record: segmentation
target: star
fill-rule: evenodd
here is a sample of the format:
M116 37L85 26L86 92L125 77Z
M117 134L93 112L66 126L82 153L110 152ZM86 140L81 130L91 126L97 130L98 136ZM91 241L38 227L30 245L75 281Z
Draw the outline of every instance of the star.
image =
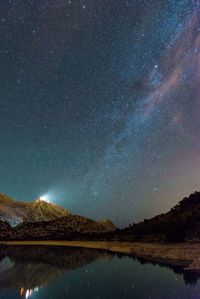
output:
M5 1L1 8L0 45L1 72L0 131L0 191L18 200L28 201L40 194L49 194L60 204L79 215L87 212L87 216L96 219L102 216L110 218L121 227L165 211L183 197L199 189L199 137L200 58L199 4L195 1L159 1L155 0L145 1L118 0L114 1L61 1Z

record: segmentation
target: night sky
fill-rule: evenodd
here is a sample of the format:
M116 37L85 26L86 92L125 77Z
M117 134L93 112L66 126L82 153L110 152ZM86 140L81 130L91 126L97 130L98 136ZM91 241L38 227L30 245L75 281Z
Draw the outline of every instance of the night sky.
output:
M69 208L71 212L95 218L110 218L118 225L123 226L165 211L191 192L200 189L200 2L191 0L45 0L0 0L0 181L0 191L18 200L32 200L42 195L47 195L50 200Z

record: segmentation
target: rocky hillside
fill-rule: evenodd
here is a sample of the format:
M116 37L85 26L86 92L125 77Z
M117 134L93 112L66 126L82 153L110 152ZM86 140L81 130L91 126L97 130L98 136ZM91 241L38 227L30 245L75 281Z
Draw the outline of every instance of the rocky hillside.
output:
M118 230L110 220L95 221L81 216L69 214L68 211L48 203L37 201L29 204L23 203L17 203L9 198L5 197L0 202L0 212L2 216L0 223L0 240L76 240L80 239L87 240L91 239L119 241L170 242L200 242L200 192L196 192L182 200L169 211L139 223L130 225L126 229ZM23 222L13 227L4 220L8 220L12 224L12 217L19 217L23 217ZM46 221L49 217L55 217L54 220ZM26 215L30 215L31 222L26 221L30 218ZM61 218L62 212L67 215ZM37 221L43 218L44 217L45 221Z
M107 233L115 231L116 229L115 225L108 219L99 221L95 221L85 217L71 214L65 209L57 205L40 200L39 199L33 202L25 203L27 202L18 202L9 198L9 197L0 194L0 240L40 240L44 239L48 240L63 239L72 239L78 237Z
M51 221L64 216L69 216L69 211L55 204L46 202L42 200L38 199L32 202L19 202L12 199L6 196L7 195L0 194L0 220L8 222L12 226L14 227L20 223L25 222Z
M99 220L98 223L99 224L104 227L106 231L115 231L116 229L116 227L111 220L107 219L101 219L103 220Z
M70 216L60 218L56 220L52 221L44 222L40 222L32 224L30 223L24 223L17 226L14 230L14 234L16 239L47 239L52 240L59 239L72 239L83 236L83 235L87 236L91 234L104 233L111 230L104 225L102 225L95 221L82 216L74 215L68 215Z
M7 239L9 239L11 237L12 233L12 228L8 223L4 221L0 221L0 240Z
M117 228L112 224L112 228L106 226L104 222L103 226L102 224L88 218L76 215L67 215L69 216L58 218L57 220L49 221L35 222L33 223L29 222L25 222L20 224L15 227L11 227L7 222L0 221L0 240L68 240L80 238L88 238L94 236L98 234L102 234L113 231Z
M200 192L196 192L187 197L182 200L169 211L165 214L161 214L150 219L146 219L142 222L135 224L129 225L129 227L125 229L120 232L121 238L125 238L127 240L133 240L140 241L138 240L153 241L164 241L176 242L196 240L200 240Z

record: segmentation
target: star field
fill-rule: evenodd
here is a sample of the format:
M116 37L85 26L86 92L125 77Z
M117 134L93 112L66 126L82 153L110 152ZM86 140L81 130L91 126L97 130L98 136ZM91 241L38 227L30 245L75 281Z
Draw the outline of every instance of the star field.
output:
M1 1L0 22L0 112L0 191L20 200L31 200L46 193L54 201L65 206L73 212L95 218L112 218L117 225L123 226L131 222L141 220L167 210L184 196L199 189L200 164L200 123L199 119L200 97L200 2L188 0L140 0L113 0L57 1L45 0L41 2L23 0L17 1Z

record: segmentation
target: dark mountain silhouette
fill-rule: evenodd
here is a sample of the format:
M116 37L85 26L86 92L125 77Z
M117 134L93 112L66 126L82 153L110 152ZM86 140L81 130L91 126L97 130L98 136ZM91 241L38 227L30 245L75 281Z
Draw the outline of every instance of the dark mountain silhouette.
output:
M183 199L169 211L167 213L158 215L150 219L146 219L142 222L135 224L129 225L129 227L121 231L120 234L123 238L128 239L140 241L144 240L147 241L161 241L178 242L191 240L196 241L200 240L200 192L196 191L188 197L183 198Z
M55 220L51 221L25 222L21 223L15 227L11 227L6 221L0 221L0 240L81 240L104 240L152 242L182 242L186 241L195 242L200 242L200 192L196 192L187 197L186 197L170 210L166 213L158 215L150 219L146 219L139 223L130 225L126 228L121 230L117 229L110 220L95 221L81 216L69 214L64 217L60 217Z

